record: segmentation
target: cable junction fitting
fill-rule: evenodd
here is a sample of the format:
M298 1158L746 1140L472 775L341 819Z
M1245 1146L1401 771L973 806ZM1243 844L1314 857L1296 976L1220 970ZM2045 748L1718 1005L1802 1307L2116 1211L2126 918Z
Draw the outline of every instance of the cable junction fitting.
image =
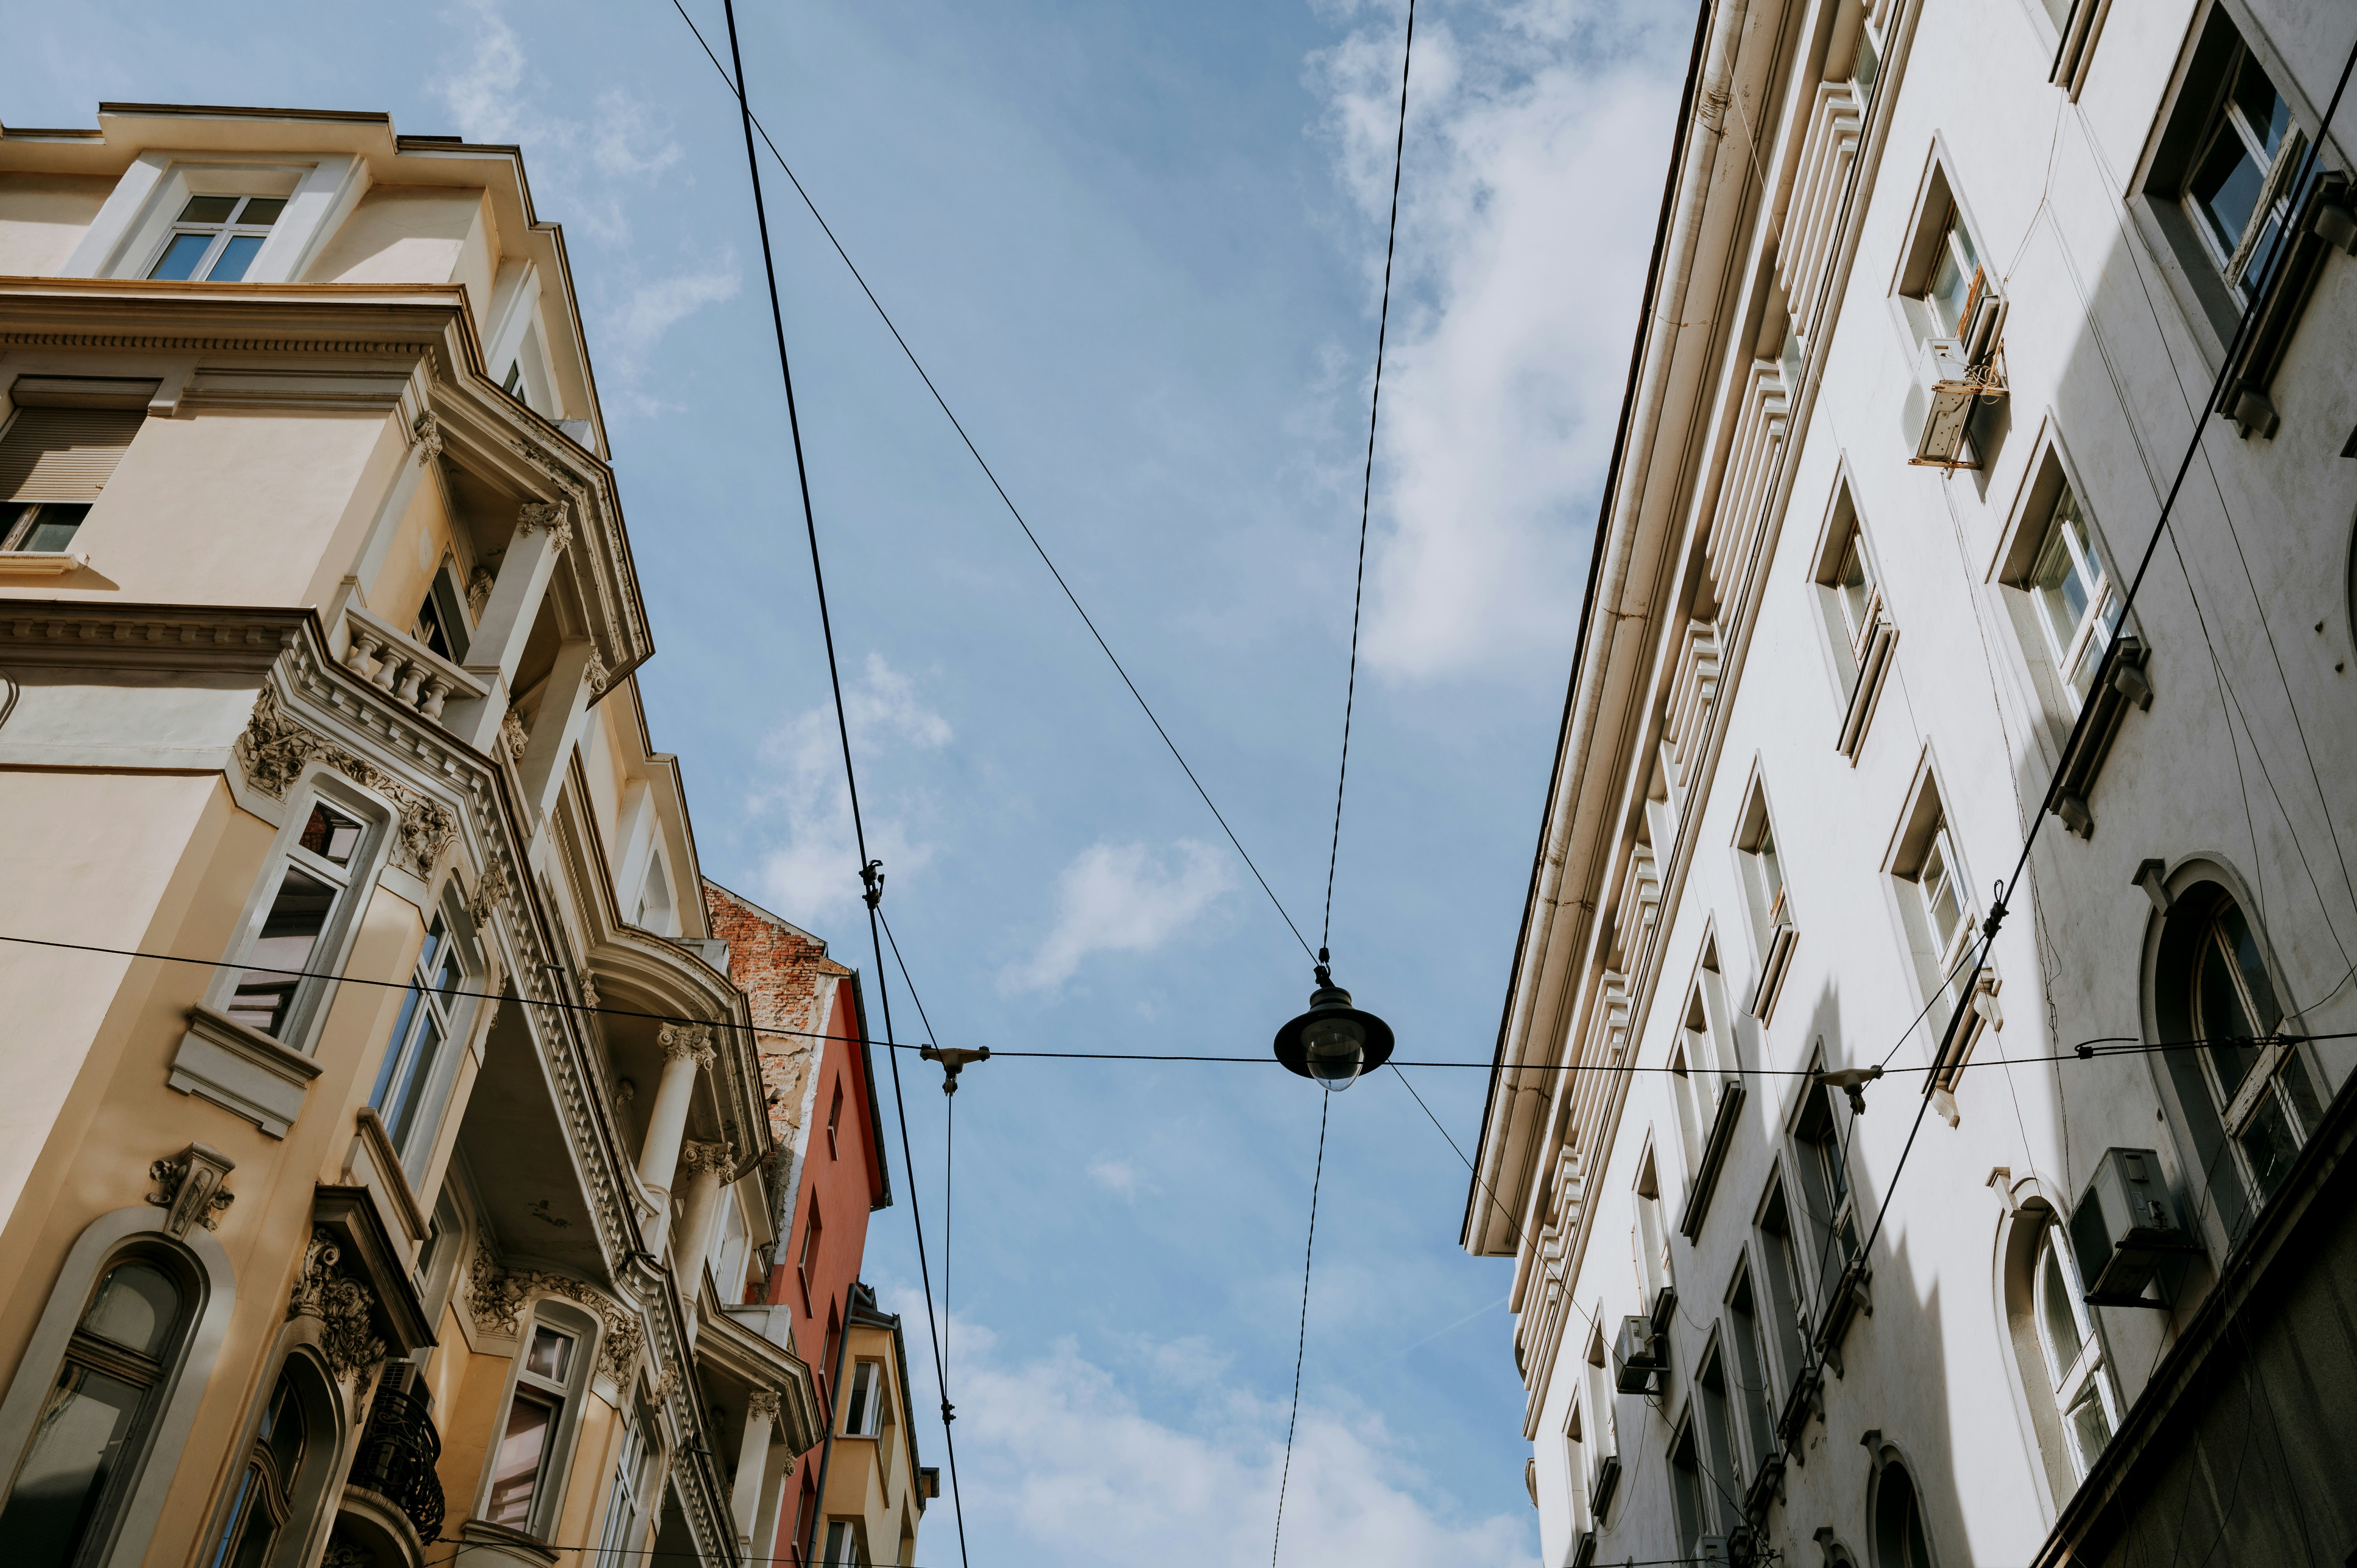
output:
M920 1048L920 1059L940 1062L944 1069L943 1089L945 1095L953 1095L957 1090L960 1072L968 1065L988 1059L991 1054L987 1047L972 1048L941 1047L929 1045Z
M1841 1089L1846 1092L1854 1114L1863 1115L1866 1109L1863 1094L1864 1085L1884 1076L1884 1069L1878 1064L1836 1071L1821 1071L1815 1075L1826 1087Z
M864 899L870 910L879 908L885 882L882 860L877 859L866 862L861 868L861 876L865 889Z

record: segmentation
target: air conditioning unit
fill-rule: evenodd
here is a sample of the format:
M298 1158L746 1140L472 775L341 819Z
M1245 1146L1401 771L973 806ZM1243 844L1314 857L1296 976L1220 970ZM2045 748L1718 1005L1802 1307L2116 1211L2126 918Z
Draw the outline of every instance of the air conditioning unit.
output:
M2170 1255L2201 1251L2201 1245L2182 1221L2156 1151L2115 1147L2106 1150L2068 1225L2072 1246L2091 1305L2165 1307L2165 1304L2146 1300L2140 1293Z
M1667 1365L1667 1337L1657 1330L1651 1317L1633 1315L1624 1317L1614 1346L1615 1384L1620 1392L1646 1394L1663 1391L1666 1385Z
M1920 349L1913 386L1908 393L1903 414L1904 429L1916 445L1912 464L1952 467L1975 466L1968 458L1967 426L1974 403L1981 389L1971 374L1963 339L1934 337L1924 340Z

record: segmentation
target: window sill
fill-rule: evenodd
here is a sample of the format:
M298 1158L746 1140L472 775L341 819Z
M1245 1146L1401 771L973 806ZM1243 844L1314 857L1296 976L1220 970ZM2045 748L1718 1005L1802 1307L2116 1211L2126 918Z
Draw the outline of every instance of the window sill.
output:
M2147 671L2147 653L2138 638L2122 634L2107 650L2090 699L2067 744L2049 810L2061 818L2068 831L2083 839L2091 839L2094 823L2087 800L2131 703L2140 711L2148 710L2154 695Z
M276 1139L285 1139L302 1107L309 1084L322 1070L318 1063L264 1035L201 1005L190 1009L188 1028L177 1049L167 1078L168 1088L212 1101Z
M409 1180L389 1130L374 1109L363 1105L356 1114L356 1143L346 1163L346 1176L353 1185L374 1189L414 1244L424 1242L430 1226Z
M1746 1091L1740 1079L1731 1077L1724 1083L1685 1207L1680 1220L1680 1232L1691 1242L1698 1236L1727 1152Z
M1764 1025L1770 1022L1783 983L1790 970L1792 954L1797 942L1797 927L1788 922L1778 924L1769 936L1760 978L1747 1008L1751 1015Z
M1875 712L1887 676L1892 667L1898 631L1888 620L1880 620L1867 636L1857 664L1857 676L1837 735L1836 750L1855 766L1866 734Z
M2328 168L2318 175L2294 214L2289 254L2283 259L2275 286L2255 306L2254 321L2240 359L2221 391L2216 407L2244 438L2271 439L2280 425L2280 416L2269 394L2275 376L2285 360L2331 249L2341 247L2336 232L2348 223L2348 177Z
M51 576L61 575L88 567L89 558L86 553L72 552L0 552L0 578Z
M557 1568L562 1554L532 1533L480 1519L468 1519L458 1529L461 1549L470 1553L469 1562L510 1564L516 1568Z

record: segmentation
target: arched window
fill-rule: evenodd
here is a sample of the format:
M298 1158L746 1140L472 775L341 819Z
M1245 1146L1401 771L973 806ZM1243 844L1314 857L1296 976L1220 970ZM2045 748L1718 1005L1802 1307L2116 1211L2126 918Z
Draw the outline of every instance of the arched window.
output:
M2174 897L2154 970L2155 1017L2164 1038L2202 1040L2197 1050L2169 1052L2168 1065L2189 1118L2230 1233L2238 1230L2246 1206L2221 1186L2237 1187L2259 1203L2274 1193L2323 1113L2313 1079L2298 1046L2278 1034L2287 1020L2259 934L2236 899L2216 881L2197 881ZM2215 1157L2221 1135L2235 1147L2231 1167Z
M71 1568L95 1560L135 1472L185 1337L190 1292L157 1262L136 1256L118 1262L102 1277L70 1337L62 1364L0 1516L0 1533L9 1562L22 1568Z
M299 1391L291 1375L292 1368L282 1371L258 1427L248 1463L232 1502L230 1519L210 1568L262 1568L293 1513L295 1487L310 1441Z
M1883 1466L1875 1489L1873 1530L1876 1568L1933 1568L1918 1495L1904 1464L1893 1460Z
M2116 1423L2114 1392L2103 1369L2103 1353L2082 1298L2083 1293L2060 1226L2047 1225L2040 1237L2032 1280L2033 1318L2075 1476L2083 1479L2109 1441Z

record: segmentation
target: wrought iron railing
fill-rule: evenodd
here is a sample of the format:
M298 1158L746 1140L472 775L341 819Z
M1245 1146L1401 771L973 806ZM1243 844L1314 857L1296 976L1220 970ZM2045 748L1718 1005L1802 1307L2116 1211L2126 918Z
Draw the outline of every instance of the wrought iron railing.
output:
M379 1393L350 1470L350 1482L377 1493L393 1502L408 1518L423 1540L430 1541L437 1536L445 1517L445 1500L436 1471L441 1444L425 1400L389 1387Z

